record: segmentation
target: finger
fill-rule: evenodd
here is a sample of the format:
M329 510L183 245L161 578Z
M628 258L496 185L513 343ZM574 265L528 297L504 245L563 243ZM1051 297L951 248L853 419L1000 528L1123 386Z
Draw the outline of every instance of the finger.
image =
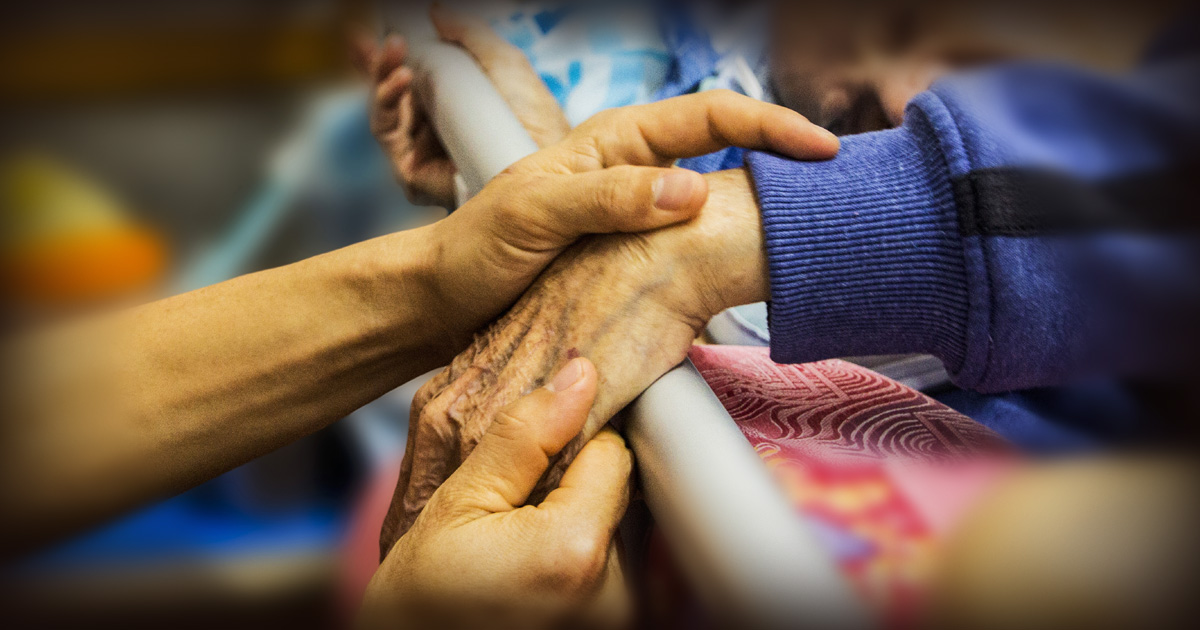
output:
M399 127L402 121L400 106L401 99L407 94L414 75L411 69L403 66L391 73L376 89L375 100L370 113L370 124L373 135L387 146L389 150L402 150L407 141L406 136L399 146L395 146L395 139L391 138L391 133Z
M401 182L408 198L414 205L434 205L446 207L454 202L455 198L454 178L456 170L452 162L444 158L417 163L412 161L412 154L409 154L407 163L401 170Z
M452 429L453 421L449 416L451 407L465 392L467 382L455 382L440 392L410 420L410 433L405 455L412 463L407 467L402 463L401 475L384 525L391 524L387 531L393 535L388 539L381 538L381 550L385 554L395 542L409 530L442 484L453 472L458 463L456 457L459 435Z
M385 557L393 545L409 528L428 498L452 472L454 448L449 439L457 440L457 435L452 431L438 430L448 423L449 408L461 397L472 380L462 377L461 361L471 362L477 350L473 347L462 353L451 367L437 374L418 390L413 398L407 439L398 482L380 534L381 560ZM421 464L413 465L420 458Z
M387 36L372 60L369 69L369 77L377 84L382 83L387 76L400 67L407 55L407 44L403 38L395 34Z
M475 58L487 74L491 75L497 64L506 64L518 61L528 67L528 62L521 50L500 36L484 21L476 17L454 11L436 4L431 7L430 14L436 30L441 38L445 41L459 45Z
M403 92L399 102L398 115L398 135L404 139L406 148L412 145L416 129L421 118L421 110L416 101L416 97L411 90Z
M650 104L615 109L599 114L583 124L562 143L538 159L546 166L565 162L583 168L599 168L621 164L666 165L675 159L703 155L731 146L776 152L797 159L829 159L837 153L839 142L836 136L789 109L749 98L727 90L714 90L674 98Z
M441 503L439 508L462 512L504 512L522 505L532 489L549 465L549 458L563 448L583 428L596 394L597 380L595 368L586 358L576 358L566 364L548 385L511 404L500 412L474 450L431 500L455 503Z
M445 159L447 156L445 151L431 125L426 124L415 130L411 143L412 150L419 162L429 161L439 159Z
M696 216L707 199L708 191L706 180L699 173L680 168L620 166L611 168L549 178L535 186L526 187L521 195L524 203L510 205L532 226L540 226L564 246L585 233L640 232L681 222ZM539 244L529 242L530 247L536 248Z
M404 515L404 497L408 490L412 476L414 449L414 445L417 439L417 431L418 423L412 422L409 426L405 450L401 463L401 468L388 510L381 527L379 541L381 561L385 558L394 544L405 531L407 527Z
M571 530L600 539L610 536L616 528L628 505L633 458L622 437L610 427L605 427L583 448L564 474L558 488L550 492L539 506L539 510L549 510L573 525Z
M409 67L401 66L385 78L377 87L375 96L377 108L381 110L390 110L397 107L400 99L410 87L415 74Z
M406 157L402 170L405 175L410 197L415 202L441 204L451 202L454 198L454 177L456 170L454 164L446 154L439 141L427 125L417 135L410 153Z

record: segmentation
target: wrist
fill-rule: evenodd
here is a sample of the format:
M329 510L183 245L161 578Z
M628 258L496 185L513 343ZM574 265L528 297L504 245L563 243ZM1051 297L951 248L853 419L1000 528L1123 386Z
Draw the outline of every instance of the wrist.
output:
M348 276L343 283L355 291L364 312L370 319L368 326L382 334L392 349L431 369L448 361L460 349L451 345L445 321L446 306L439 287L438 269L441 246L434 233L433 226L429 225L376 238L345 250L352 257L344 267Z
M756 181L765 231L771 285L770 330L773 360L792 363L852 355L926 353L940 357L954 374L967 354L966 332L971 300L952 180L939 135L927 115L913 117L901 128L846 137L836 160L824 162L795 161L766 153L748 153L746 160Z
M685 244L685 256L692 259L687 268L704 309L703 317L707 319L728 308L770 299L769 274L757 201L750 176L746 169L741 168L705 174L709 189L708 199Z

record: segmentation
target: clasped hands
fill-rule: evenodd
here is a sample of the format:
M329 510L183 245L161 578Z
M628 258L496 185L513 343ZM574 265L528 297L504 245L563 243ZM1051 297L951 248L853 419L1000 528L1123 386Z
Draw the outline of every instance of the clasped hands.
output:
M521 626L561 623L567 617L616 618L616 597L605 597L621 579L611 537L625 505L631 458L616 433L601 428L652 381L679 362L708 319L724 308L770 298L757 204L745 169L702 175L670 166L676 159L706 154L730 146L772 151L798 159L829 159L838 151L836 137L789 110L721 90L602 112L552 143L562 112L536 113L554 102L518 51L469 18L434 12L440 34L473 53L544 149L507 169L452 215L428 227L429 273L425 288L439 315L428 323L440 332L438 352L459 355L416 394L401 474L381 536L382 565L369 590L364 618L382 619L387 609L438 623L473 623L510 617ZM391 40L364 61L376 84L372 125L412 195L414 184L438 191L453 172L413 99L401 41ZM576 374L571 387L557 387L559 374ZM528 94L514 103L513 76Z

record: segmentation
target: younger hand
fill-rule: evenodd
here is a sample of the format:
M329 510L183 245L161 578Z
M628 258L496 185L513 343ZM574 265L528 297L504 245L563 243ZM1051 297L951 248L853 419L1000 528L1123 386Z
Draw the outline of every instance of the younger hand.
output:
M709 197L707 179L692 171L670 167L675 159L705 154L731 146L773 151L797 159L829 159L838 151L838 139L791 110L720 90L674 98L651 104L607 110L584 122L561 142L525 158L494 178L479 194L447 218L429 227L429 241L435 251L429 288L437 316L430 326L440 326L451 355L467 345L470 336L512 304L551 261L584 234L645 232L693 219ZM753 224L758 225L751 192L745 184ZM728 235L712 232L712 240L723 247ZM702 231L721 230L721 221L710 221ZM715 243L708 243L704 253L717 252Z
M554 455L576 436L584 424L597 392L597 372L589 360L578 357L565 365L549 384L501 410L464 464L438 489L410 531L391 548L368 588L361 620L370 625L394 626L399 619L415 627L457 627L522 628L615 625L625 620L629 611L612 537L628 503L632 457L619 434L607 428L586 444L563 477L560 485L538 505L524 504Z
M723 308L771 298L758 208L749 175L744 168L707 174L708 201L696 220L644 234L618 234L586 238L558 256L508 312L474 338L472 345L417 391L413 401L406 449L396 489L380 534L382 555L409 529L440 485L459 467L489 428L498 411L549 380L557 367L569 361L573 350L593 360L605 377L581 434L559 452L534 491L535 498L553 491L574 457L590 437L657 378L684 359L689 346L710 318Z

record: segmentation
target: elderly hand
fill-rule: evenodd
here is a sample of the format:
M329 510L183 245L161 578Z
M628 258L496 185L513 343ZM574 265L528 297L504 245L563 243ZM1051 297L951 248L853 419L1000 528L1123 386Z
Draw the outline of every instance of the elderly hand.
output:
M370 113L371 131L391 161L396 178L412 202L452 208L454 204L454 177L456 169L434 132L420 102L413 92L414 71L404 64L407 54L406 43L398 35L390 35L381 45L365 35L357 38L354 53L356 64L372 83L373 95ZM435 6L431 10L431 18L440 37L465 49L479 64L539 147L546 147L564 138L571 128L557 102L520 50L500 37L482 20Z
M521 628L619 625L629 616L628 604L613 543L614 531L627 506L632 458L619 435L607 428L588 442L565 473L558 487L535 506L525 502L553 456L580 433L597 392L597 374L591 362L579 357L569 363L545 386L499 411L472 454L435 494L410 531L390 550L368 588L362 616L363 625L394 627L399 619L411 627L456 627Z
M447 359L470 343L471 335L509 307L555 257L584 234L646 231L686 221L697 215L709 195L706 179L693 171L669 167L676 158L705 154L731 145L770 150L800 159L832 158L838 148L837 138L792 111L721 90L676 98L648 105L609 110L584 122L561 142L525 158L494 178L481 192L452 215L426 228L430 272L425 289L431 306L429 324L441 332Z
M397 488L380 538L383 552L410 526L434 491L470 453L498 410L541 384L576 351L595 362L604 380L582 435L564 448L534 492L535 499L553 490L571 458L596 431L651 383L682 360L696 335L713 315L726 307L770 298L759 214L748 174L740 169L705 175L711 194L697 220L646 234L599 236L583 240L557 258L514 307L418 392L413 404L408 443Z

